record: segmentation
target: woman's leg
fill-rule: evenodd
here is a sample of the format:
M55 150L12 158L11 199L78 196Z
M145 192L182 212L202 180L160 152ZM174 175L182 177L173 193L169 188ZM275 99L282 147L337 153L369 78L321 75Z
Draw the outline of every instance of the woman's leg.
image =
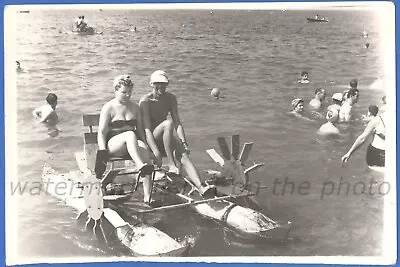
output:
M144 163L139 154L138 140L137 139L136 134L132 131L128 131L119 134L111 138L108 142L108 147L110 154L117 156L123 157L128 153L132 159L135 163L138 169L140 169L144 164Z
M135 163L138 169L139 169L145 165L144 161L150 165L150 160L149 151L145 148L145 144L141 141L138 141L135 133L131 131L127 131L117 135L111 138L108 142L108 147L110 154L115 156L124 157L128 153ZM150 179L150 175L146 175L143 179L144 201L146 202L149 200L151 188ZM141 179L138 176L137 179Z
M153 185L151 183L151 175L146 175L143 179L143 194L144 202L149 202L150 197L151 193L151 189ZM151 156L150 152L147 147L143 142L139 140L137 144L138 144L138 148L139 154L141 158L145 163L150 164L151 164Z

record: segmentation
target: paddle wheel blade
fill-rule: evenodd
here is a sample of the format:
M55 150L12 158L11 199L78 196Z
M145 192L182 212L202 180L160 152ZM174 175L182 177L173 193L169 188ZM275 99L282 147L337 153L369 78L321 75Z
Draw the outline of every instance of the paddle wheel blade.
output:
M223 156L226 160L230 160L231 156L230 158L230 151L226 141L225 137L218 137L217 140Z
M246 169L244 172L246 174L259 168L265 165L263 164L265 163L257 163L259 164L254 164L254 165Z
M250 143L245 143L245 144L240 155L239 159L242 164L244 164L248 158L252 149L253 144L252 142Z
M232 165L233 169L232 169L231 173L235 181L242 181L244 187L246 188L246 186L248 182L247 176L244 173L244 167L240 164L236 164L236 161L235 164Z
M222 167L223 166L225 162L223 158L214 150L216 149L210 149L206 150L207 154L217 163Z
M237 160L239 155L240 142L239 135L232 135L231 140L231 147L232 155L233 159Z

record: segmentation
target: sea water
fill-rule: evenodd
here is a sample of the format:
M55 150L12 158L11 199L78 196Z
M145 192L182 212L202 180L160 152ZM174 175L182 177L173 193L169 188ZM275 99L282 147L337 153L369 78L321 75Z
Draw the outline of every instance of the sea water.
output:
M150 91L149 78L153 70L164 69L171 80L167 89L178 97L180 115L191 151L191 156L203 178L205 169L219 169L204 150L218 147L216 137L240 134L241 143L255 142L246 166L260 162L266 165L251 175L252 181L269 187L259 191L256 197L270 218L293 222L289 240L283 243L268 241L256 244L230 238L229 229L188 209L171 211L164 216L160 226L162 230L178 238L190 237L195 240L190 256L235 255L239 256L334 255L381 255L383 221L382 217L383 195L359 194L361 189L353 186L358 182L367 185L372 178L382 182L382 177L366 168L365 159L366 145L355 153L347 165L342 165L341 158L364 128L365 124L361 121L339 126L343 134L337 138L321 138L316 133L324 119L309 121L289 116L291 99L302 97L307 102L313 97L315 89L321 87L327 90L326 104L330 104L332 94L346 89L351 78L358 78L360 93L359 102L354 108L357 117L365 113L370 103L380 106L384 89L369 87L380 78L385 79L384 62L379 52L382 44L376 14L371 10L292 11L270 10L168 10L109 10L54 9L48 10L33 9L27 14L16 14L16 59L21 62L22 71L17 74L17 103L18 181L31 183L40 182L43 163L48 163L60 171L77 170L74 153L83 149L82 113L99 113L103 104L113 97L112 81L118 74L130 74L134 82L133 101L137 102L141 96ZM56 199L43 193L37 195L26 193L19 197L12 196L19 218L16 222L18 235L15 239L19 255L25 257L78 257L126 255L126 251L117 247L111 248L94 240L77 226L74 219L75 213ZM35 123L31 111L44 103L48 92L56 93L59 98L57 110L60 120L54 128ZM68 34L76 17L81 16L102 35L84 36ZM330 23L308 23L305 18L317 13L328 18ZM296 83L302 70L308 70L311 84ZM213 87L221 89L223 98L216 100L209 95ZM348 182L351 188L339 190L339 185ZM368 30L369 38L362 38L362 30ZM328 182L333 191L328 195Z

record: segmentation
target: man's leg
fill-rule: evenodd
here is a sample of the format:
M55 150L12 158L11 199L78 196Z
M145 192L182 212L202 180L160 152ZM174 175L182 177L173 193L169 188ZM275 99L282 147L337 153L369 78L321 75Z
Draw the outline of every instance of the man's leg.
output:
M200 177L196 168L190 158L188 154L184 149L176 132L177 131L174 131L173 146L175 149L175 156L177 160L178 161L179 161L185 170L189 179L196 187L202 195L208 190L211 188L202 186Z
M176 165L173 153L174 147L173 148L174 136L174 126L172 120L165 120L156 127L153 132L154 138L158 141L162 140L164 148L165 149L159 148L166 151L165 152L168 162L169 170L177 174L179 170Z

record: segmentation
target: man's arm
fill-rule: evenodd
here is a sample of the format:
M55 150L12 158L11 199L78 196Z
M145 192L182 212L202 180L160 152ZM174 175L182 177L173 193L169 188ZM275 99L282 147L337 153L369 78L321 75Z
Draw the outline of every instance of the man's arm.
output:
M347 161L355 151L363 145L367 138L370 134L374 133L377 122L376 117L375 119L369 122L366 127L364 131L355 141L352 146L346 154L342 157L342 161L344 162L348 162Z
M181 142L185 149L188 149L188 145L186 139L183 126L180 120L179 114L178 111L178 105L177 100L175 96L173 96L172 101L173 101L171 111L170 110L172 119L177 132L177 134Z

